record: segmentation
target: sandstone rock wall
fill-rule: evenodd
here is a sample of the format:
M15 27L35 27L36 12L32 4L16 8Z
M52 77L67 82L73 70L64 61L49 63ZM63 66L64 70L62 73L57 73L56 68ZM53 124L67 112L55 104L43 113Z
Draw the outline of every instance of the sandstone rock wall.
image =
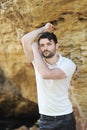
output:
M53 0L55 1L49 0L1 0L0 3L0 65L2 69L3 69L6 76L16 84L16 87L19 87L22 95L23 97L31 100L35 102L37 102L37 100L35 82L34 72L31 64L27 59L24 54L21 43L21 37L26 33L43 25L47 22L51 22L55 24L56 26L55 34L58 36L60 48L59 50L63 55L68 57L72 59L76 64L77 65L77 69L74 75L72 82L72 84L74 87L71 91L71 93L73 89L74 98L75 96L73 104L74 105L78 104L77 107L83 118L86 119L87 117L87 0Z

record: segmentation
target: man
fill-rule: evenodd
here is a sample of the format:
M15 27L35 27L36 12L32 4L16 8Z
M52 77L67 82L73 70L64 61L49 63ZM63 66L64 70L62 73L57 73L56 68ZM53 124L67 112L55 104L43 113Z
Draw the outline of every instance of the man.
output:
M51 32L54 30L54 26L50 23L47 23L45 26L31 32L23 36L22 41L23 47L25 54L32 63L34 67L35 71L37 87L38 99L39 110L40 116L40 120L38 121L40 129L41 130L76 130L75 120L71 103L68 96L68 91L70 84L71 79L76 67L74 63L69 59L61 56L61 55L57 53L58 45L57 39L55 34ZM36 40L38 37L38 41Z

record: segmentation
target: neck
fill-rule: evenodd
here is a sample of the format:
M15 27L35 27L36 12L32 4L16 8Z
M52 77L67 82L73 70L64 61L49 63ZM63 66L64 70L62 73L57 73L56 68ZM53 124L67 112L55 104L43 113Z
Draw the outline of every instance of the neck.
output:
M56 53L52 58L45 58L45 60L47 63L52 65L57 63L59 59L59 57Z

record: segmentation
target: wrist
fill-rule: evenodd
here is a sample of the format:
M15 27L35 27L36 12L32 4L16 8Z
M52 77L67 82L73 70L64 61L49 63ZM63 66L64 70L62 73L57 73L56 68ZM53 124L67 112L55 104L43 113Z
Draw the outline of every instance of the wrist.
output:
M42 31L43 33L46 29L44 25L42 28Z

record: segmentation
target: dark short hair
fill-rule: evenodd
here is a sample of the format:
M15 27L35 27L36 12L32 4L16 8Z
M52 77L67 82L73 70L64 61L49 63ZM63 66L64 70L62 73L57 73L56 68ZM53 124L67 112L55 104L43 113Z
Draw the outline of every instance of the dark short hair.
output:
M52 32L45 32L43 33L42 33L38 39L38 43L39 45L39 41L42 39L46 38L50 40L53 40L55 44L57 43L57 39L56 35Z

